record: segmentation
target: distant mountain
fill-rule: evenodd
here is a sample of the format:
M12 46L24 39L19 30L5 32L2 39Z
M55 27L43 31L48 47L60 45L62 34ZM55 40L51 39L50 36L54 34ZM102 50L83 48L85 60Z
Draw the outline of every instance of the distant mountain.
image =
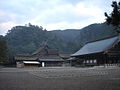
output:
M80 30L80 34L78 38L80 39L78 39L80 43L81 41L83 45L84 44L87 42L99 39L110 36L115 35L117 34L115 30L114 31L115 27L105 24L107 23L103 23L101 24L92 24Z
M55 30L51 32L53 33L58 37L66 42L72 41L76 40L74 39L77 38L77 37L80 33L80 28L79 30L73 29L68 29L64 30Z
M63 40L65 44L67 42L72 43L67 45L67 49L70 49L72 53L73 52L74 52L81 48L84 44L90 41L91 41L103 38L110 36L115 35L117 34L115 30L114 31L115 27L108 25L106 23L103 23L99 24L92 24L81 29L72 29L60 30L56 30L52 31L58 38L62 39L62 42Z
M31 53L35 51L35 50L39 48L45 43L47 43L49 47L57 49L61 51L72 53L73 53L82 47L86 42L102 38L113 35L117 34L112 26L108 26L107 24L103 23L101 24L92 24L84 28L80 29L73 29L59 30L55 30L51 31L43 30L44 29L40 26L31 25L31 24L27 26L18 26L14 27L10 30L9 31L5 37L8 39L8 43L10 54L12 53L14 55L18 53Z
M61 50L67 52L73 53L74 52L80 48L80 43L76 42L78 41L78 38L80 34L80 29L67 29L65 30L55 30L51 32L55 35L56 35L56 37L60 39L63 43L62 42L62 46ZM59 43L61 43L60 41Z

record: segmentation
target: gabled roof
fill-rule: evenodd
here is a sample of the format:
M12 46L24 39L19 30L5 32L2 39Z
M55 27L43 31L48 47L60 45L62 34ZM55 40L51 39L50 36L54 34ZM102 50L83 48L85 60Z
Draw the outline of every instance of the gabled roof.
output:
M92 54L104 52L107 50L111 49L117 42L118 44L118 42L120 38L119 36L113 36L115 37L107 38L103 39L90 42L85 45L78 51L71 56L78 56Z
M29 61L37 60L48 61L63 61L62 56L59 55L59 51L58 50L49 48L46 44L45 46L42 47L37 50L31 55L22 55L24 54L20 55L16 55L15 58L15 60L19 60L24 61L22 60Z
M52 49L46 45L42 47L35 51L32 55L40 55L38 56L43 55L58 55L59 51L58 53L58 50L54 49Z

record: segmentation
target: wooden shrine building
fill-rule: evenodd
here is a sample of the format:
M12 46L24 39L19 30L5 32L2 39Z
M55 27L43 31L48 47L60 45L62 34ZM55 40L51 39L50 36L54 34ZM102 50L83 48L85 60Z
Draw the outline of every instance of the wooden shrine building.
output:
M120 65L120 36L118 35L114 36L113 36L97 40L86 43L80 50L70 56L75 57L80 59L78 60L82 60L82 64L94 66L95 65L100 65L105 64L109 65L113 64Z
M28 64L33 65L44 67L53 66L64 66L65 64L64 63L66 58L69 58L68 56L66 57L66 55L61 54L58 50L54 49L52 49L49 47L47 46L49 45L44 45L44 46L35 51L33 54L29 55L16 55L15 59L17 63L17 66L19 66L19 64L23 66L30 65Z
M55 49L52 49L46 45L45 46L39 49L35 52L31 55L33 55L38 57L38 61L41 63L42 67L51 66L62 66L64 62L64 60L60 55L59 51Z
M15 57L16 62L16 66L21 68L22 67L38 67L42 65L40 63L37 59L38 57L26 54L17 54Z

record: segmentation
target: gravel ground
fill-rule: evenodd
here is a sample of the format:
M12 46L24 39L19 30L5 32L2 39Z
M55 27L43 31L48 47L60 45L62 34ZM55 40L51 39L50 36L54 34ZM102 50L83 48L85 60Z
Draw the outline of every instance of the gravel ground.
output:
M120 90L120 67L102 68L59 68L55 67L57 68L21 68L23 69L17 68L0 68L0 90Z

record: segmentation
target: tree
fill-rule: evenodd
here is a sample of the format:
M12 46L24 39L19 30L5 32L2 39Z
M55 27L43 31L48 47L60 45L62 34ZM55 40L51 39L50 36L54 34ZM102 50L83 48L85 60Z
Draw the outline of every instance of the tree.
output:
M120 32L120 2L117 3L116 1L113 1L111 6L113 7L113 10L111 14L109 16L105 11L105 16L107 17L106 20L107 24L110 24L116 27L115 29L119 34Z
M2 61L6 61L7 59L7 47L6 38L2 36L0 36L0 63Z

